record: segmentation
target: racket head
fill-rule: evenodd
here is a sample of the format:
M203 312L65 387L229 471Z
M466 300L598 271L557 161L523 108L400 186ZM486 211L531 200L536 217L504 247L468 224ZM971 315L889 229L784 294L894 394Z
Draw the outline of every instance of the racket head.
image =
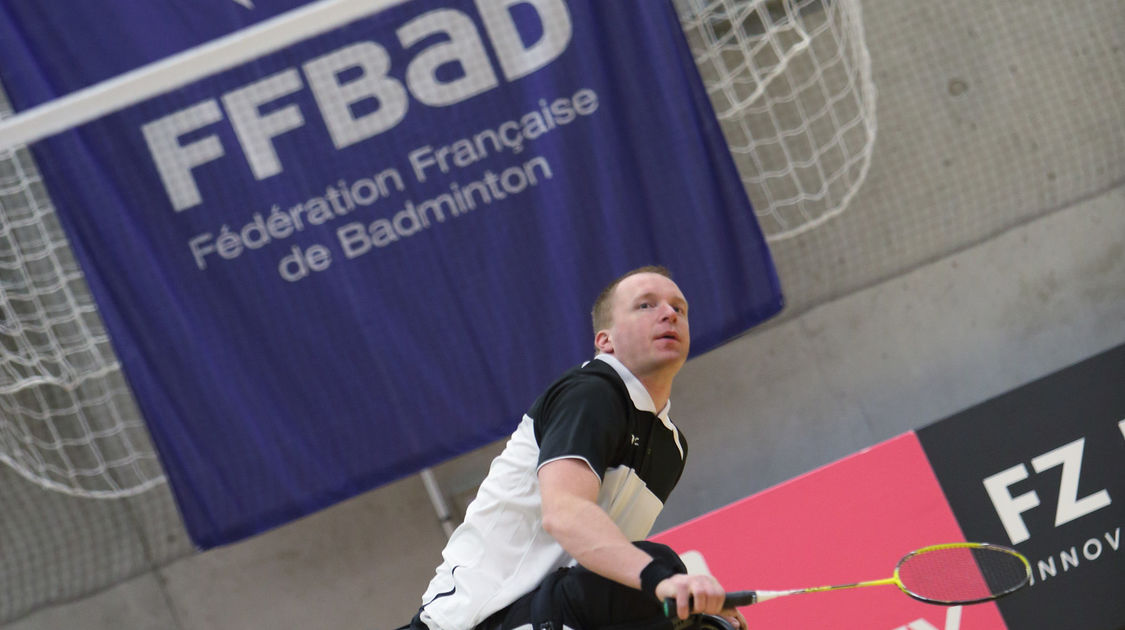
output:
M909 596L924 602L943 605L962 605L990 601L1017 591L1030 583L1031 567L1026 557L1009 547L987 543L964 542L928 546L909 553L900 560L895 570L894 579L898 587Z

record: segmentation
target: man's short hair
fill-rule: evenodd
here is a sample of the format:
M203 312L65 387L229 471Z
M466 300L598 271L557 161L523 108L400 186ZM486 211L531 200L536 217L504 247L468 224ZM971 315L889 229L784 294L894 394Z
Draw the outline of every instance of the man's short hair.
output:
M671 272L663 266L657 265L647 265L627 272L618 277L601 291L594 303L591 314L594 334L601 330L608 328L612 325L612 298L617 287L623 280L635 275L645 273L654 273L672 279Z

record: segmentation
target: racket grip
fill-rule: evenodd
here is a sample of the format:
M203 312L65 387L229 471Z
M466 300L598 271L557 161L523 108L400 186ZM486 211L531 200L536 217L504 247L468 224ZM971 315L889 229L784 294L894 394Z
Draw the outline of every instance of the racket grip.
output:
M757 591L737 591L735 592L727 592L724 604L724 608L733 608L747 606L758 603Z
M724 601L724 609L734 608L751 605L757 603L757 593L754 591L737 591L735 592L728 592ZM677 616L676 605L676 598L667 598L663 600L663 609L664 613L667 618L673 618ZM694 605L689 597L689 609Z

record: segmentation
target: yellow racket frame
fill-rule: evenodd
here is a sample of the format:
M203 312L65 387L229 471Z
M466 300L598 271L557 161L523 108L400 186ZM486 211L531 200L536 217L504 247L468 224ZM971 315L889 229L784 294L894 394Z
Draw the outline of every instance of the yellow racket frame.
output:
M1031 576L1031 565L1027 558L1013 549L999 545L977 542L958 542L932 545L912 551L899 560L895 568L893 576L889 578L837 585L833 585L780 591L759 590L745 593L754 593L754 603L789 595L876 586L893 585L912 598L929 603L945 605L968 604L992 600L1015 591L1027 584ZM968 601L963 600L949 601L928 598L911 591L902 583L900 576L900 567L911 558L918 555L945 549L987 549L1006 553L1019 559L1026 570L1026 579L1017 585L1002 592L980 599Z

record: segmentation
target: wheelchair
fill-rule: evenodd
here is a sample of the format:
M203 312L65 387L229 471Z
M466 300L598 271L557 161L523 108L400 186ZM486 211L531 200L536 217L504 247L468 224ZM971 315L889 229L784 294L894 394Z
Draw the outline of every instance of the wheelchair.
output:
M734 630L733 626L724 618L716 615L698 613L689 616L687 619L683 620L676 619L673 623L673 630Z

